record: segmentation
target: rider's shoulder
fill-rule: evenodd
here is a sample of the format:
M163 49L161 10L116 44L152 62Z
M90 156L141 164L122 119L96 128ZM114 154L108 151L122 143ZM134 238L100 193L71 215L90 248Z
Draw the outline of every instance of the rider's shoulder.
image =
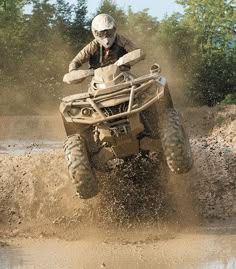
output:
M97 50L100 46L99 42L95 39L93 40L89 43L87 44L85 48L92 52Z
M119 45L125 45L130 42L130 40L124 36L119 34L117 34L117 41Z

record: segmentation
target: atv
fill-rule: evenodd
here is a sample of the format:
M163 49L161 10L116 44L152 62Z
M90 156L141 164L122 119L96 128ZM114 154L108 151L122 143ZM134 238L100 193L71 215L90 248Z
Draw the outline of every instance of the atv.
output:
M81 198L86 199L93 197L98 193L98 181L95 171L109 171L108 161L115 159L126 159L148 149L143 142L149 140L160 141L158 145L147 150L155 152L162 151L169 169L174 173L179 174L188 172L192 168L193 160L189 140L181 122L180 118L173 105L166 79L160 75L160 67L157 63L151 66L150 73L136 78L126 67L134 65L142 59L142 52L138 49L124 55L121 67L117 63L94 70L74 70L64 76L63 81L69 84L80 83L86 78L93 76L87 92L73 95L63 98L60 107L67 135L64 145L65 157L67 161L70 176Z

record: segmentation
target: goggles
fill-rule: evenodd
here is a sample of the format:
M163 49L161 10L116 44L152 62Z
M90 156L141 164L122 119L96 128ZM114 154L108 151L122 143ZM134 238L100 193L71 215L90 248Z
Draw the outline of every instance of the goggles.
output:
M100 38L111 38L115 35L116 29L114 28L112 29L111 29L100 31L95 31L95 35Z

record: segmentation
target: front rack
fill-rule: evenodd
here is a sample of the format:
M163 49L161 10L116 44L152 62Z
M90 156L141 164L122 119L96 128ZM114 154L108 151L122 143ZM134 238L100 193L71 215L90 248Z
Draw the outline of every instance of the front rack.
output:
M63 99L64 103L64 107L63 114L66 120L69 122L88 124L96 124L112 120L130 115L136 113L138 113L144 110L161 98L164 94L164 88L166 84L166 79L156 73L154 74L150 74L131 81L120 84L109 89L100 90L91 94L90 93L74 95ZM99 104L102 101L108 100L125 94L130 97L127 97L128 101L128 106L127 111L123 112L113 115L105 115L103 111L100 109ZM134 105L134 98L136 93L144 90L155 84L159 84L160 87L156 87L156 95L150 100L149 100L144 104L138 107ZM82 107L87 106L91 106L96 113L96 117L94 119L91 115L88 119L88 117L84 117L72 116L68 115L71 106L76 107ZM83 94L83 100L81 98Z

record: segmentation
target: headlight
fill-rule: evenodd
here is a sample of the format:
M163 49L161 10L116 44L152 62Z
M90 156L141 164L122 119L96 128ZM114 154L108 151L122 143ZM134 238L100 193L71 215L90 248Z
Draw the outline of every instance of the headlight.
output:
M91 116L92 112L93 112L92 109L88 108L83 108L81 111L83 116Z
M76 107L72 107L69 111L69 113L71 116L75 116L79 114L80 113L80 109Z

